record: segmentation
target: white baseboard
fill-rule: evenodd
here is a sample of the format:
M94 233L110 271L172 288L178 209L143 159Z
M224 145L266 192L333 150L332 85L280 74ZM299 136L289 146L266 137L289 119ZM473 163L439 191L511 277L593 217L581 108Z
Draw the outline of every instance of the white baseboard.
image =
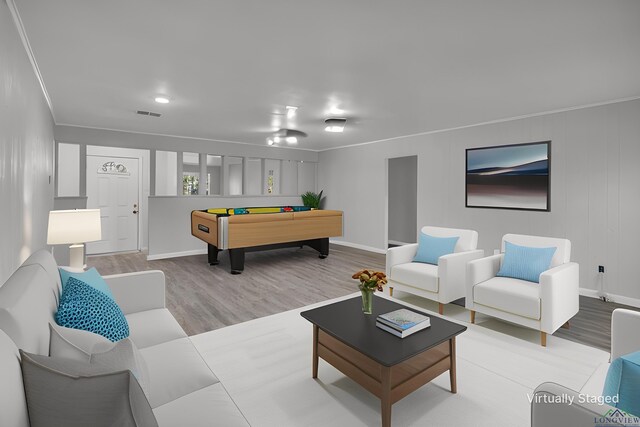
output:
M604 292L607 298L607 301L630 306L640 308L640 299L634 298ZM601 296L599 291L591 289L583 288L579 288L580 295L581 295L593 298L598 298L599 300Z
M330 243L345 246L363 250L373 252L375 253L386 254L386 250L373 247L349 242L340 240L336 240L330 239Z
M155 260L179 257L197 255L206 254L208 253L207 249L197 249L199 250L194 250L178 252L160 254L148 255L147 258L148 261Z

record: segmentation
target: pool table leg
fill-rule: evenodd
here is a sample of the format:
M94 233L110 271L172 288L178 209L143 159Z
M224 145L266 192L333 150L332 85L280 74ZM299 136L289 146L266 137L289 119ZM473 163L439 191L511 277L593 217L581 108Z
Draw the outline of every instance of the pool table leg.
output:
M219 264L218 255L219 250L216 246L209 244L208 245L208 261L209 265L217 265Z
M244 269L245 252L244 248L237 248L235 249L228 249L229 253L231 268L231 274L240 274Z
M329 238L320 238L312 240L306 242L309 246L316 250L320 253L319 258L324 259L329 255Z

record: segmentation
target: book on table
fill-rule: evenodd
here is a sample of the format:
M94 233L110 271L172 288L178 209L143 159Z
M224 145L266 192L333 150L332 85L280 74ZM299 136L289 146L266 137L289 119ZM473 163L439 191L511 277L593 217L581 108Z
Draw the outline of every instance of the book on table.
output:
M392 312L379 315L376 319L376 326L399 337L403 338L430 326L430 319L428 316L406 309L400 309Z

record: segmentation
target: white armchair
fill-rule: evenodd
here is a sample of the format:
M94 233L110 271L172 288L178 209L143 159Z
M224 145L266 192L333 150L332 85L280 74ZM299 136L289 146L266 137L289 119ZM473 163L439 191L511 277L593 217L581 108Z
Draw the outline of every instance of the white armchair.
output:
M546 335L554 333L557 329L566 324L579 311L579 265L570 261L571 243L566 239L510 234L506 234L502 240L502 254L495 255L472 261L467 266L466 308L470 310L471 323L475 323L475 313L478 312L541 331L541 345L546 347ZM522 246L535 247L557 247L551 262L550 269L542 273L539 278L539 283L504 277L496 277L503 259L506 241Z
M609 365L608 363L602 365L589 379L579 392L555 383L547 382L540 385L535 390L531 405L531 427L546 427L552 425L559 425L568 427L594 425L594 419L602 417L610 411L616 409L604 403L591 403L586 399L579 399L580 396L601 396ZM630 353L640 350L640 336L637 332L640 328L640 312L624 309L617 309L613 311L611 325L611 360ZM615 419L607 423L607 425L623 425L623 419L617 424ZM563 396L565 400L552 400L557 396ZM573 398L571 405L566 397Z
M386 260L386 273L388 278L389 292L392 297L394 289L411 293L432 300L439 302L439 313L443 314L444 304L452 302L465 296L465 279L467 262L484 256L484 251L477 249L478 232L470 230L424 226L421 231L426 234L436 237L459 237L453 253L440 257L437 265L416 262L412 262L417 252L418 244L411 244L388 249Z

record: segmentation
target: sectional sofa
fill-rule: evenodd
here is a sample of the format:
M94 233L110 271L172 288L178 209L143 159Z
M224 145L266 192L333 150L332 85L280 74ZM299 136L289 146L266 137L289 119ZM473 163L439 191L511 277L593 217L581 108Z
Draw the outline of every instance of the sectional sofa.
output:
M206 364L186 334L165 306L165 279L162 271L147 271L104 277L129 324L131 339L140 351L149 370L149 389L147 397L159 426L248 426L247 422L215 375ZM48 324L53 323L61 291L61 283L56 262L49 252L40 250L29 257L0 288L0 395L0 426L23 427L30 425L18 349L34 354L49 356L50 333Z

